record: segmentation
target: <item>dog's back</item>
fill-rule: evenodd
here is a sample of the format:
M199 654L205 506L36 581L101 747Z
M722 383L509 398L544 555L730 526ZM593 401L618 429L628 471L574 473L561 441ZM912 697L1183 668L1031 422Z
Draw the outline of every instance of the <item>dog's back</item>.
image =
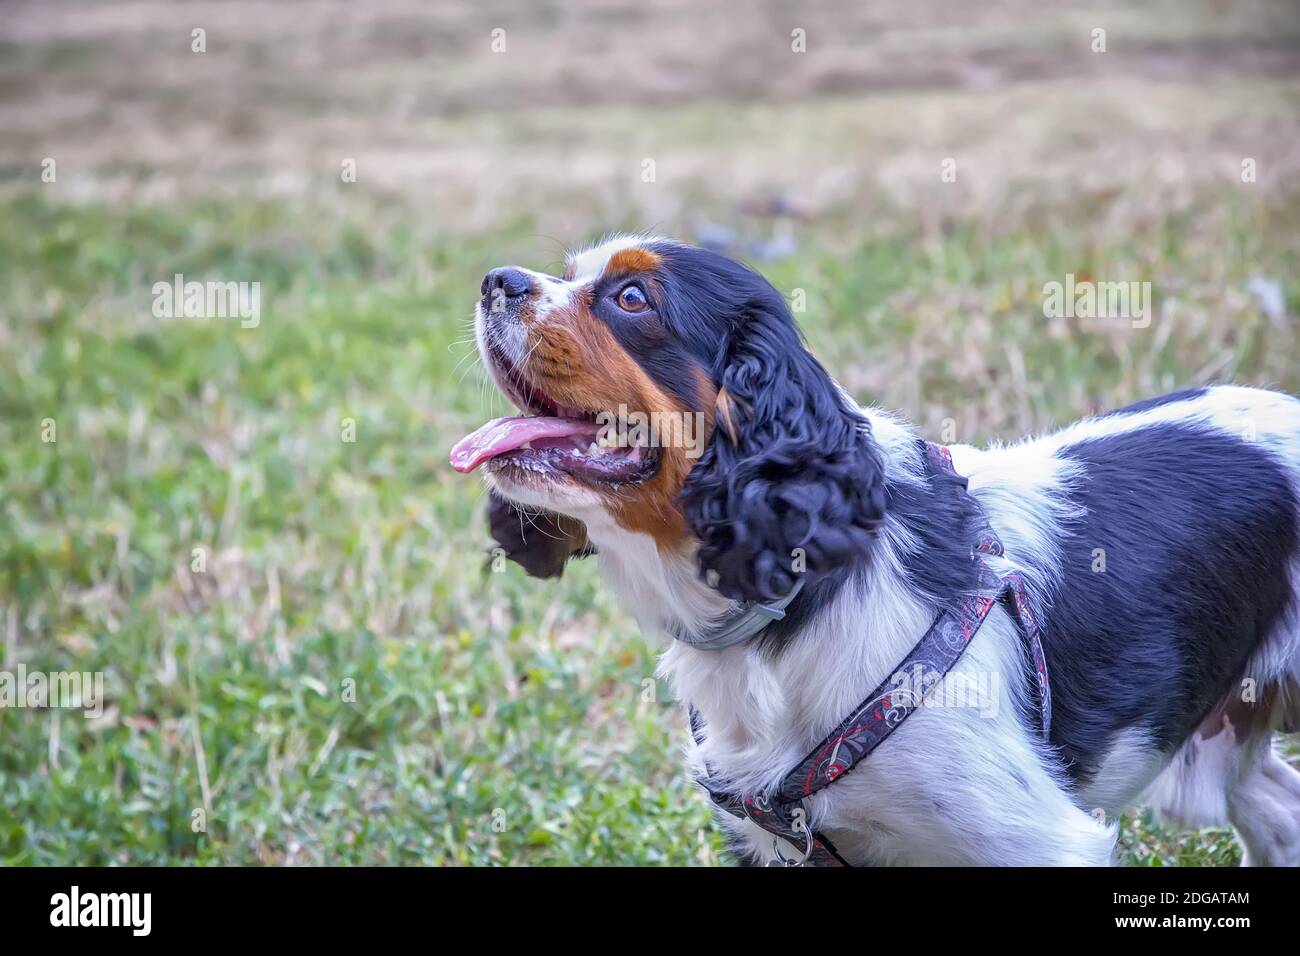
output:
M1054 695L1053 743L1085 801L1116 813L1159 773L1150 799L1167 815L1198 826L1233 821L1252 855L1288 863L1300 849L1300 822L1283 809L1300 801L1300 777L1270 753L1272 731L1295 726L1300 680L1300 623L1295 602L1300 583L1300 400L1255 388L1217 387L1173 394L1078 423L1058 433L1007 448L960 454L958 463L1007 542L1008 559L1023 566L1036 586Z

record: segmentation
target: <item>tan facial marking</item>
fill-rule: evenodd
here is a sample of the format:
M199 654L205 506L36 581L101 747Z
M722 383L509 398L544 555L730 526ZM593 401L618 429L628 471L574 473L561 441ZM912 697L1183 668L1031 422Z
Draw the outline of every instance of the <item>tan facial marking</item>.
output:
M723 388L718 391L714 404L717 419L726 431L733 444L739 443L733 415L733 402L728 392Z
M547 323L531 328L528 373L540 388L558 402L591 411L617 411L622 405L629 412L670 414L678 420L704 411L705 442L712 427L715 392L703 370L696 370L697 399L689 404L659 386L623 348L608 327L591 312L591 288L576 291L568 304L549 315ZM666 439L657 450L661 464L655 474L640 485L625 485L607 494L609 510L624 529L649 534L661 548L680 548L687 539L685 520L675 500L694 462L680 442Z
M606 273L617 274L627 274L653 271L659 267L661 260L658 254L650 250L637 247L617 251L610 259L605 269Z

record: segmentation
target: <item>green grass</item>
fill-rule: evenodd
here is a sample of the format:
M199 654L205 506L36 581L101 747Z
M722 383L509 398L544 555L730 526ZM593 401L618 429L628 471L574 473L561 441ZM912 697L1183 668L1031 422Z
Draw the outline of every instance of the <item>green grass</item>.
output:
M464 297L431 292L482 270L486 246L429 251L396 232L377 247L354 229L326 233L272 205L108 214L19 201L0 212L0 246L13 335L0 366L3 454L0 458L0 601L16 615L16 655L32 670L103 670L110 712L96 724L74 712L0 711L0 859L13 863L318 862L414 863L712 861L716 850L702 804L686 798L674 751L675 711L663 692L642 700L654 661L581 567L563 593L483 570L479 489L451 478L445 460L450 438L478 400L474 378L455 389L460 351L447 348L465 322ZM263 281L262 325L151 318L149 284L176 271L192 276L245 276ZM40 441L45 418L56 420L57 442ZM193 548L205 549L206 573L191 571ZM344 418L356 420L356 442L341 440ZM206 812L206 832L192 832L194 810Z
M71 711L0 710L0 861L12 864L139 863L711 864L724 857L704 799L690 787L678 755L685 734L680 708L653 678L654 654L587 564L572 566L559 587L485 568L481 486L446 467L449 444L501 404L483 389L465 335L478 277L494 263L554 259L528 219L474 237L455 236L382 202L357 214L335 205L240 200L167 206L64 205L22 195L0 209L0 633L6 660L34 670L104 671L109 706L98 722ZM1088 228L1098 205L999 225L962 222L936 233L903 225L867 231L834 220L801 229L799 252L765 270L782 289L805 288L810 306L801 318L815 347L858 396L904 410L934 436L945 418L955 419L961 441L1013 434L1165 388L1224 378L1300 389L1296 341L1270 325L1242 290L1251 275L1296 275L1295 197L1256 204L1227 189L1130 232ZM1172 311L1147 330L1087 330L1042 318L1040 285L1069 271L1151 280ZM262 321L154 319L150 285L173 275L262 282ZM1238 854L1227 831L1172 835L1142 816L1124 821L1123 859L1143 865L1234 863ZM43 420L54 419L58 441L42 442ZM343 420L355 420L355 442L343 441ZM206 571L193 572L194 548L202 549Z

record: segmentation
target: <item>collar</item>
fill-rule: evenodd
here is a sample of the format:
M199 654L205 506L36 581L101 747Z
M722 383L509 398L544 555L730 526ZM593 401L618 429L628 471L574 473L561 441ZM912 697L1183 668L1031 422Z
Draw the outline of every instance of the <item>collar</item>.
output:
M673 627L673 634L676 639L694 648L713 651L725 649L748 640L764 630L768 625L785 617L785 610L803 590L804 579L800 578L788 594L772 602L744 602L738 605L712 626L699 634L680 627Z

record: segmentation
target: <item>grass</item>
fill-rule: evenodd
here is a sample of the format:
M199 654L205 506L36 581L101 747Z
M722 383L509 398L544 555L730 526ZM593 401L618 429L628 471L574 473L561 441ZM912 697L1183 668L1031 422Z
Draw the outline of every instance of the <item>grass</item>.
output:
M912 25L884 36L868 16L840 36L809 22L810 39L833 36L831 68L811 50L789 79L798 103L770 103L757 82L789 59L714 62L695 46L670 43L692 78L678 83L673 57L605 89L603 63L617 61L648 25L611 30L613 49L537 78L522 109L511 97L536 61L591 44L567 20L510 34L532 60L485 60L470 7L445 6L447 37L427 45L401 16L354 34L335 33L317 5L282 22L204 8L214 42L201 62L157 31L191 24L191 15L159 7L143 26L109 17L5 23L0 41L0 265L0 669L104 671L108 702L97 721L73 711L0 709L0 863L718 864L724 856L704 798L691 789L678 755L686 737L680 706L654 678L654 654L587 562L572 565L558 587L485 566L482 486L450 472L445 453L457 437L506 406L482 385L468 337L469 307L483 271L504 262L553 266L561 250L612 229L653 227L688 239L717 222L745 238L791 229L794 251L761 267L782 290L806 293L801 321L815 350L854 395L904 412L930 437L972 441L1014 436L1171 388L1228 380L1300 390L1300 348L1291 319L1268 318L1246 289L1257 275L1282 283L1289 317L1300 311L1297 158L1288 128L1300 91L1288 72L1198 75L1195 51L1158 49L1163 81L1143 59L1086 83L1046 76L1014 53L1045 35L1066 46L1084 21L982 20L974 37L1028 71L974 90L930 77L864 91L855 42L914 70L932 47L965 70L981 65L951 32ZM1152 283L1157 309L1148 330L1044 319L1041 285L1069 274ZM261 282L262 321L155 319L150 286L179 272L187 278ZM1232 864L1238 854L1229 832L1168 833L1141 811L1123 822L1121 858L1132 865ZM1285 45L1288 28L1268 3L1259 19L1178 19L1222 60L1253 36ZM771 10L728 33L728 47L755 49L782 18ZM1157 44L1160 12L1111 21ZM316 70L312 38L346 59L349 70ZM60 159L58 184L40 185L33 172L46 154ZM338 183L338 156L359 155L359 183ZM938 186L939 160L956 154L959 183ZM1240 156L1260 157L1259 182L1240 182ZM636 179L644 155L659 158L656 185ZM774 220L761 206L776 194L796 207ZM446 66L447 84L432 84L426 57Z
M463 304L431 290L477 269L489 246L431 255L400 235L377 247L347 228L320 243L298 215L276 206L108 214L25 202L6 208L0 221L13 334L3 358L0 571L14 655L32 670L103 670L110 700L104 719L89 723L75 713L0 710L6 744L0 762L0 858L10 863L323 862L403 863L713 861L717 852L702 804L687 798L674 753L675 711L662 689L645 701L654 661L584 568L575 569L564 592L541 589L517 575L484 573L478 488L449 478L444 456L452 436L478 403L474 387L451 388L463 352L447 349L466 322ZM264 324L135 321L150 316L148 284L132 287L131 270L266 276ZM40 421L54 418L58 440L41 442ZM356 443L342 441L342 419L356 420ZM204 549L205 573L194 573L194 548ZM195 810L205 811L205 832L192 832ZM247 229L275 240L249 247Z
M465 343L467 282L501 253L534 241L527 226L455 243L340 221L328 211L276 203L114 210L21 200L0 214L0 267L11 321L1 369L0 582L9 612L10 653L33 670L104 670L109 708L98 722L70 712L0 711L0 858L10 863L716 863L721 851L703 800L690 791L677 755L684 728L668 689L653 683L653 655L587 565L573 565L560 588L484 569L480 487L447 473L445 449L489 410ZM1238 289L1251 273L1294 274L1296 250L1284 244L1285 214L1222 216L1226 233L1196 239L1181 221L1082 255L1071 233L1047 226L980 243L960 228L940 240L870 239L837 254L814 246L769 270L782 287L809 286L809 335L859 393L870 383L924 419L971 421L975 438L1130 398L1149 386L1195 383L1211 355L1235 378L1299 387L1296 358ZM1037 290L1021 281L1031 260L1044 275L1144 261L1142 275L1201 276L1220 270L1216 284L1179 291L1185 321L1143 335L1045 328ZM263 320L253 329L232 320L153 320L148 277L263 276ZM1224 832L1179 839L1134 820L1124 848L1131 862L1230 862L1235 852ZM1238 261L1216 262L1223 245L1244 250ZM57 442L40 440L44 419L56 421ZM905 375L887 343L912 357ZM355 443L342 440L347 418L355 420ZM1084 393L1053 382L1088 383Z

